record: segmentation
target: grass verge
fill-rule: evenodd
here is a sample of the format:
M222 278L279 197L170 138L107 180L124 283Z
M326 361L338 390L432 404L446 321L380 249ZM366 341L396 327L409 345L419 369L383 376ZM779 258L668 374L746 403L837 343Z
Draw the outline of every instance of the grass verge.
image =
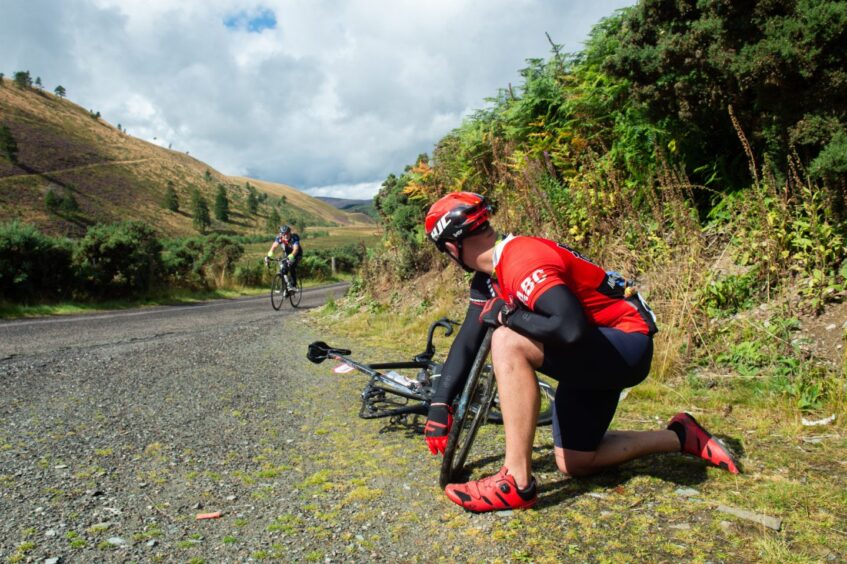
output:
M801 411L795 398L781 392L780 386L760 385L771 377L764 369L751 376L735 368L715 372L693 365L660 377L654 374L632 390L620 405L611 428L637 430L662 428L675 412L688 410L735 451L744 473L736 477L685 455L648 456L588 478L564 481L552 461L552 447L540 429L534 456L535 471L542 483L542 501L536 510L521 515L515 528L498 533L511 537L520 536L526 541L527 554L512 554L518 560L552 561L562 557L562 546L567 546L570 556L619 555L626 561L675 556L686 561L706 561L719 554L723 559L774 562L838 561L847 556L847 438L840 404L826 401L813 413ZM354 358L375 362L388 351L396 351L395 359L409 358L423 349L428 324L444 314L460 320L464 314L463 302L455 300L455 294L435 303L413 296L355 296L337 300L313 312L310 319L333 344L354 349ZM780 519L779 531L723 511L721 505ZM479 441L491 441L493 452L502 452L502 429L486 426ZM560 528L564 544L548 545L550 527ZM443 361L452 338L441 337L435 344ZM496 457L481 470L494 472L503 458ZM837 413L836 421L819 425L807 424ZM643 542L646 534L661 539L661 546ZM843 374L838 384L846 391ZM541 526L547 533L533 534Z

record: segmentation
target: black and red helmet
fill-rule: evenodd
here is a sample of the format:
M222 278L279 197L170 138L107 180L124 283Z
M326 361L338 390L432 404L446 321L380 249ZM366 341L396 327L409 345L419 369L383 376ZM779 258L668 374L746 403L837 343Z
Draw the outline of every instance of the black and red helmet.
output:
M425 224L426 233L440 251L445 252L445 242L450 241L460 245L464 238L486 227L493 212L493 208L482 195L469 192L454 192L443 197L433 204L426 215Z

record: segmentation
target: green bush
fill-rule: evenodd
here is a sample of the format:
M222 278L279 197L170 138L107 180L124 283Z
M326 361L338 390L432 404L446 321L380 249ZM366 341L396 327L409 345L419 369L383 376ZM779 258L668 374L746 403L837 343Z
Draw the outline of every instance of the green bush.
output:
M235 268L234 274L233 276L236 283L242 286L249 287L260 287L266 285L266 268L261 264L257 264L253 265L241 265Z
M74 253L74 262L79 271L84 290L93 297L129 297L142 295L152 288L160 280L164 272L161 255L162 246L152 229L144 223L131 221L108 225L98 225L89 229L86 235L79 243Z
M331 266L330 261L326 258L315 254L311 254L303 257L297 268L297 273L300 278L310 278L318 280L323 280L331 277Z
M164 272L170 284L192 288L202 288L206 286L202 275L200 258L203 253L203 237L188 238L174 239L165 241L163 245L162 260Z
M14 222L0 224L0 298L7 300L20 300L69 295L74 286L74 278L71 266L71 246L69 241L53 239L41 233L33 225Z
M235 270L235 265L244 253L244 248L239 238L213 234L215 235L169 240L165 242L162 257L164 270L171 284L194 288L222 287Z

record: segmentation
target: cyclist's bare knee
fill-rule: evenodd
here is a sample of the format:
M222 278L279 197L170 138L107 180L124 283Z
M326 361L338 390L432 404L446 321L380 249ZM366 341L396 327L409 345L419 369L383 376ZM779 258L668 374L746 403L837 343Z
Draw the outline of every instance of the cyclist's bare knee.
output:
M575 477L587 476L597 472L600 468L595 464L596 456L596 451L590 452L568 450L558 447L554 448L555 458L558 469L564 474Z
M543 360L543 345L512 330L506 327L499 327L494 332L492 338L492 359L496 367L500 363L502 359L508 359L512 361L516 359L525 359L534 367L540 366Z

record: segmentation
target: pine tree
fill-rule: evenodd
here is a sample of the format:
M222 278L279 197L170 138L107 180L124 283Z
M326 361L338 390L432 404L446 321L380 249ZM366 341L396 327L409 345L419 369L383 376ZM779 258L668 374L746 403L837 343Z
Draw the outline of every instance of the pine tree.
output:
M229 219L229 202L224 185L219 184L218 189L216 194L214 211L216 219L227 223Z
M6 86L5 85L4 77L5 77L4 73L0 72L0 87Z
M18 149L17 144L8 126L2 125L0 128L0 153L6 156L10 162L14 163L17 162L17 155Z
M14 81L16 85L20 88L30 88L32 85L32 80L29 71L17 71L14 75Z
M211 220L207 203L205 199L198 192L193 211L193 223L196 229L202 233L211 225Z
M66 94L66 90L65 89L62 85L58 85L55 89L54 92L57 96L61 98L65 98Z
M52 188L49 188L45 196L45 205L48 211L55 213L59 208L62 199L58 196Z
M167 187L163 201L163 207L173 212L179 212L179 200L172 181L168 181Z
M248 184L248 195L246 199L247 210L250 215L256 215L258 211L259 204L258 199L256 195L256 191L253 187Z
M273 208L270 213L267 222L267 226L269 230L276 231L279 227L281 220L280 216L277 210Z
M43 86L42 83L40 76L37 76L35 80L35 85L40 89L42 89Z
M204 175L204 179L208 182L212 181L212 175L209 169L206 169Z
M59 205L59 209L64 212L69 213L73 213L79 211L80 208L78 203L72 192L68 189L66 189Z

